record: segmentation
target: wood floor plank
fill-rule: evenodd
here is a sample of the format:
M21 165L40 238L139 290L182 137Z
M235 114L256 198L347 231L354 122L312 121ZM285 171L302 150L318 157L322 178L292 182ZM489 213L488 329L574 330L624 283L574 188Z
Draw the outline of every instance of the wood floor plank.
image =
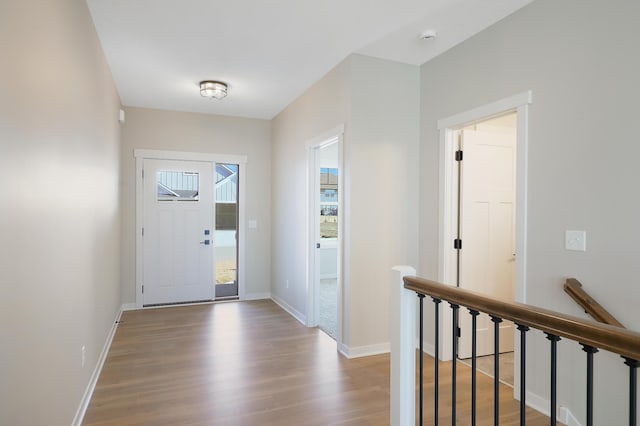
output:
M348 360L336 352L335 342L318 330L305 327L271 301L252 301L191 306L124 312L84 420L84 425L312 425L389 425L389 355L381 355ZM459 363L458 425L469 424L470 369ZM479 424L493 424L492 380L479 373ZM518 405L512 398L512 388L501 386L501 425L518 425ZM441 363L441 424L450 424L450 381L446 379L451 363ZM432 359L428 358L425 374L426 395L425 412L432 416L433 398ZM532 410L528 414L528 425L549 424L546 417Z

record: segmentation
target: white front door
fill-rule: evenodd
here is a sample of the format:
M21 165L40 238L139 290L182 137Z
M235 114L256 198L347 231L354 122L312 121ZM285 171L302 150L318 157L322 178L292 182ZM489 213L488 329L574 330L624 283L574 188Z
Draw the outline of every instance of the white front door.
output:
M481 293L509 302L514 302L515 256L515 223L516 129L501 129L496 131L462 130L462 149L463 155L460 182L460 233L463 248L459 251L459 287ZM482 356L494 353L494 325L487 315L482 314L478 317L477 332L477 355ZM471 317L465 308L460 313L461 338L459 344L459 358L471 357ZM500 324L500 353L514 350L514 328L511 322L506 321Z
M144 196L143 240L143 306L212 300L214 296L213 265L214 206L213 195L213 163L206 162L145 159L143 184Z

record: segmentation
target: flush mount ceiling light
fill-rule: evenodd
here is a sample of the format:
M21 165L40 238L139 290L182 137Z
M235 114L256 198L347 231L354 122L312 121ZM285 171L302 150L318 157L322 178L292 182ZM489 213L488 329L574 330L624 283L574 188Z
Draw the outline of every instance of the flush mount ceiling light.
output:
M218 99L222 99L227 96L228 84L218 81L207 80L200 82L200 90L201 96L205 97Z

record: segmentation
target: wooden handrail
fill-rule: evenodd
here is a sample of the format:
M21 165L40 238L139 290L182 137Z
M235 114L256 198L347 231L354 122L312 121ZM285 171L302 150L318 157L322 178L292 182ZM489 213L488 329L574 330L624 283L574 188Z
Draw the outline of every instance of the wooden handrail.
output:
M615 326L624 328L624 325L621 323L594 299L589 294L583 290L582 285L576 278L568 278L564 285L564 291L579 305L583 308L585 312L593 317L596 321Z
M450 286L418 277L406 276L404 280L404 288L461 306L469 308L555 335L597 348L606 350L634 360L640 360L640 333L635 332L611 325L594 322L521 303L499 301L479 293Z

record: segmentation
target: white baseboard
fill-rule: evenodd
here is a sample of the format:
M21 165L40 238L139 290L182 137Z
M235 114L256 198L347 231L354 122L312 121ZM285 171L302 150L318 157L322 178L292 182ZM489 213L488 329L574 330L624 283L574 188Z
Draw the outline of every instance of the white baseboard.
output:
M351 348L346 345L342 344L338 347L339 352L349 359L369 356L388 353L390 352L390 343L386 342L386 343L355 347Z
M284 310L296 319L301 323L306 326L307 325L306 320L306 315L305 315L298 311L286 302L274 295L271 295L270 298Z
M528 406L543 414L548 417L550 416L550 401L547 399L531 392L527 390L526 395L526 402ZM568 426L582 426L572 413L568 407L560 405L558 409L557 416L558 421L567 425Z
M137 308L136 304L134 303L124 303L123 305L122 303L121 309L123 312L126 311L136 310Z
M567 407L561 405L558 411L559 411L558 420L568 426L582 426L572 413Z
M248 293L243 296L242 300L258 300L269 299L271 298L271 294L269 292L265 292L263 293Z
M434 345L423 340L423 352L430 356L435 358L435 347ZM416 338L416 349L419 349L419 340L420 339Z
M73 426L81 426L85 414L92 396L94 390L103 367L119 322L122 314L124 305L123 305L117 314L106 340L98 360L88 384L86 388L72 423Z

